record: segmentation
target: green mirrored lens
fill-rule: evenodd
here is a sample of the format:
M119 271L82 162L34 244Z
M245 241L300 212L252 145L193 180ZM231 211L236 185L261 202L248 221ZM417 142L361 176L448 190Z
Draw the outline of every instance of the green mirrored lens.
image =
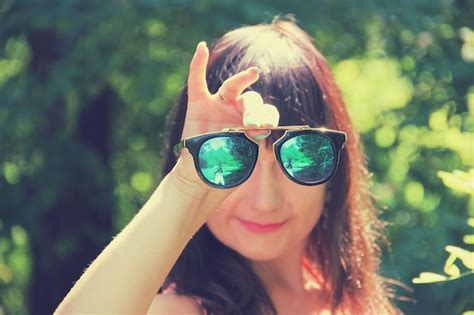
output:
M201 146L199 152L199 166L202 174L208 181L217 186L226 187L236 185L246 178L250 172L256 156L256 153L250 143L241 138L224 136L220 136L205 141Z
M335 166L335 153L330 139L325 136L317 134L303 134L294 137L284 142L280 149L280 153L284 168L291 176L300 181L307 183L321 181L330 176Z

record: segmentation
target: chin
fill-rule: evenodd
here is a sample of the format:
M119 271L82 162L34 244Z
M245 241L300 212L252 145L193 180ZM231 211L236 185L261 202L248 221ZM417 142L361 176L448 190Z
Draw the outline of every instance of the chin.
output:
M250 260L257 261L270 261L275 259L279 257L281 254L273 250L274 251L263 250L258 248L252 249L247 248L245 249L231 248L234 250L244 257Z

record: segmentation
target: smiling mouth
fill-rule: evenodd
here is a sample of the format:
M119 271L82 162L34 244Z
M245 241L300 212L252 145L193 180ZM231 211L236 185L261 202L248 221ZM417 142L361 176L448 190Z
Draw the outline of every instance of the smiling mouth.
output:
M238 219L239 223L243 226L250 231L258 233L266 233L276 231L286 223L286 221L280 222L282 223L268 224L264 224L264 225L249 221L241 220L243 219Z

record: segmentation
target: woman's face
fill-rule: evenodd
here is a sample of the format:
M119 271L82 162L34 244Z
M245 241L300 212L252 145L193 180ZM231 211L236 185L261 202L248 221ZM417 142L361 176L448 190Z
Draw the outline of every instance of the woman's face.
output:
M208 219L207 226L216 238L226 245L249 259L262 261L274 259L287 254L289 250L303 248L306 244L309 234L318 221L323 210L325 197L326 183L315 186L306 186L297 184L286 177L275 159L271 148L266 148L262 141L259 147L259 155L257 163L253 172L249 179L228 196L217 210ZM264 224L285 223L275 230L268 232L257 232L248 228L241 223L239 219Z

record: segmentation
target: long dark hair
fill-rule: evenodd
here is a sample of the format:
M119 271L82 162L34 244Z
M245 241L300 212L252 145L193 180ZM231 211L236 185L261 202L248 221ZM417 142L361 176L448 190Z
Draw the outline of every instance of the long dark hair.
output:
M292 15L275 17L271 23L246 26L230 31L220 38L211 46L207 72L207 81L210 92L215 93L226 78L251 66L256 66L261 70L260 79L250 87L261 94L265 102L275 105L280 113L280 125L296 125L307 124L313 127L324 126L328 128L345 131L348 137L346 145L341 154L339 166L333 178L328 182L324 212L311 233L305 258L305 265L326 290L333 311L339 311L344 307L357 314L394 314L399 312L390 300L392 294L384 278L378 274L381 252L377 242L384 239L383 222L379 220L377 210L373 205L375 197L369 192L370 174L367 169L367 160L358 134L354 130L340 91L325 59L315 46L312 37L298 27ZM276 310L263 284L253 271L248 260L219 241L204 224L189 242L158 292L171 283L176 283L178 294L200 297L203 301L203 306L212 314L276 314ZM163 177L172 169L176 162L171 147L179 141L182 133L187 105L187 86L184 86L179 101L170 113L167 126L168 134L164 155Z

